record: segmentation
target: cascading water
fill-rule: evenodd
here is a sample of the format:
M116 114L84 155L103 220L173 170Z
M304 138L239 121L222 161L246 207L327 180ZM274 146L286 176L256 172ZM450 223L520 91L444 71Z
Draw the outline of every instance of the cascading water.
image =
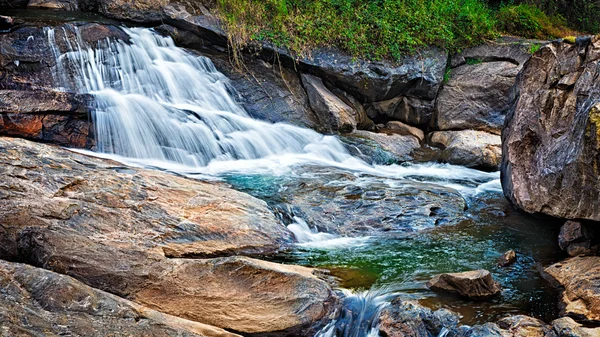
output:
M104 41L93 47L85 44L77 32L75 41L70 41L67 36L48 29L49 43L56 57L55 76L59 86L94 95L93 116L97 141L97 152L112 155L128 163L169 169L186 174L205 174L216 175L226 172L277 172L296 165L318 165L342 168L361 173L397 179L408 177L432 180L440 184L456 188L467 194L477 193L477 188L498 189L497 174L438 164L403 166L372 166L350 155L336 137L322 135L310 130L282 123L272 124L251 118L235 101L229 81L223 74L217 71L210 59L195 55L175 46L171 38L160 36L148 28L123 29L129 36L129 41ZM62 52L56 43L62 38L68 50ZM468 187L455 183L456 179L471 183ZM66 77L69 71L73 72L71 81Z

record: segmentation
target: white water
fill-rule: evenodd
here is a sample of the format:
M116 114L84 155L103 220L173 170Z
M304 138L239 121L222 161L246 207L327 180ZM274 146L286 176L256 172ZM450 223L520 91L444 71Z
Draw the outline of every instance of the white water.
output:
M105 41L96 46L88 46L79 38L74 42L67 39L65 33L48 30L49 43L57 59L55 76L60 86L92 94L95 98L93 117L96 128L97 151L110 157L132 165L155 167L193 176L217 176L230 172L281 174L291 174L293 167L311 165L341 168L358 174L397 179L408 179L432 182L457 189L466 196L483 191L499 189L498 173L487 173L456 166L435 164L400 166L373 166L351 156L336 137L321 135L311 130L280 123L273 124L253 119L235 102L229 80L217 70L208 58L195 55L175 46L172 39L160 36L147 28L124 29L131 36L129 43L118 41ZM69 51L61 51L56 41L62 38Z
M323 249L334 249L363 246L370 240L370 237L340 237L333 234L320 232L315 228L311 229L305 220L298 217L294 217L294 222L287 226L287 227L294 235L298 243L298 245L306 248Z

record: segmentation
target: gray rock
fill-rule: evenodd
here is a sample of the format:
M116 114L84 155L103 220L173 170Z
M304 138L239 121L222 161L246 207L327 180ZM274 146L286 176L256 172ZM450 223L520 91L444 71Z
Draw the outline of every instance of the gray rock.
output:
M378 143L381 147L383 149L393 154L398 162L402 162L411 161L413 158L413 154L420 146L420 142L416 137L412 136L393 134L377 133L361 130L357 130L352 133L345 136L366 139Z
M567 252L570 256L589 255L596 252L599 248L593 246L594 235L593 231L579 221L567 221L561 228L558 240L559 245L562 250Z
M499 136L481 131L465 130L461 131L437 131L428 135L430 145L443 148L443 150L440 156L440 161L452 164L459 165L493 171L498 170L501 162L501 140Z
M394 120L398 120L408 124L415 125L425 128L429 125L432 119L434 112L435 99L426 99L415 97L400 96L386 101L374 102L370 103L367 112L370 118L374 118L381 117Z
M576 44L557 42L544 46L527 62L519 76L514 88L512 108L507 116L506 126L502 133L503 154L502 171L502 184L505 196L517 207L529 213L544 213L558 218L600 220L600 183L597 159L600 155L600 83L597 79L600 74L600 36L580 39Z
M444 328L451 331L456 329L458 325L460 317L455 313L446 309L441 309L434 311L424 307L415 302L409 301L404 301L400 299L395 299L390 306L383 310L380 316L380 335L387 337L423 337L438 336Z
M349 133L356 129L358 122L361 118L359 113L330 91L326 87L321 79L311 75L301 74L302 83L306 91L312 109L318 117L321 126L328 130L344 133Z
M437 275L427 282L427 287L435 291L451 293L457 294L463 297L475 299L482 299L497 296L501 291L501 286L492 277L491 273L486 270L477 270L458 273L449 273Z

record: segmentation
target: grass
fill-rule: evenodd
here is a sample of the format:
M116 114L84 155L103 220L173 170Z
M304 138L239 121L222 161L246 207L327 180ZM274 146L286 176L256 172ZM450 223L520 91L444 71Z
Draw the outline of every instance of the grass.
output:
M529 53L532 55L536 53L541 47L541 45L539 44L532 44L529 49Z
M566 27L566 20L559 15L549 16L537 7L526 4L496 4L492 8L483 0L267 0L188 0L188 3L198 3L213 9L222 20L229 35L234 52L257 40L268 41L278 46L285 46L298 55L307 56L314 48L334 46L356 57L378 60L383 59L399 60L406 54L413 53L427 46L436 46L455 52L505 34L541 39L556 38L576 34Z

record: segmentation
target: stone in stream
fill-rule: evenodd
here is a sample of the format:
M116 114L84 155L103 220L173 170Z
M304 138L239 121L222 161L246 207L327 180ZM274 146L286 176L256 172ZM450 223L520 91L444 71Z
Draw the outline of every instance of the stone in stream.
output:
M506 252L497 260L497 262L498 266L502 267L506 267L513 264L515 261L516 263L517 256L515 251L514 250L510 250Z
M600 257L596 256L590 256L588 257L573 257L563 261L554 264L544 269L543 276L556 286L562 290L559 307L562 315L583 319L597 323L600 322Z
M164 314L100 290L89 287L71 277L23 264L0 261L0 321L3 336L77 336L98 337L124 335L130 336L231 337L240 336L215 327Z
M106 291L168 314L246 334L291 334L303 332L327 317L337 298L325 282L312 275L312 269L266 262L244 257L224 257L205 259L181 259L186 256L204 258L242 254L261 254L276 251L281 244L292 241L292 235L275 217L264 202L219 184L199 182L156 171L127 168L115 162L88 157L55 147L17 139L0 138L0 207L0 259L24 261L40 267L71 276L92 287Z
M420 147L420 143L418 138L412 135L403 135L391 133L392 134L378 133L361 130L355 130L354 132L344 135L348 138L359 138L367 141L374 142L382 149L392 155L397 163L412 161L415 153Z
M456 294L463 297L474 299L483 299L499 295L501 291L500 284L494 280L490 272L484 269L480 270L470 271L458 273L447 273L434 276L431 280L427 282L427 287L435 291L450 293Z
M598 251L598 246L593 246L594 236L593 230L579 221L567 221L561 228L558 240L559 245L562 250L567 252L571 256L586 255L590 255Z
M437 131L428 135L429 139L429 144L443 149L440 157L440 161L456 165L460 165L487 170L494 171L499 169L502 157L500 136L481 131L466 130L460 131Z
M575 44L555 41L540 48L524 67L513 90L513 101L502 136L503 156L501 179L505 196L517 207L529 213L542 213L558 218L600 221L600 187L598 159L600 155L600 94L600 36L579 38Z
M404 301L397 298L387 307L380 313L380 335L386 337L422 337L439 336L443 329L454 330L458 327L460 316L453 312L446 309L432 310L412 301Z

